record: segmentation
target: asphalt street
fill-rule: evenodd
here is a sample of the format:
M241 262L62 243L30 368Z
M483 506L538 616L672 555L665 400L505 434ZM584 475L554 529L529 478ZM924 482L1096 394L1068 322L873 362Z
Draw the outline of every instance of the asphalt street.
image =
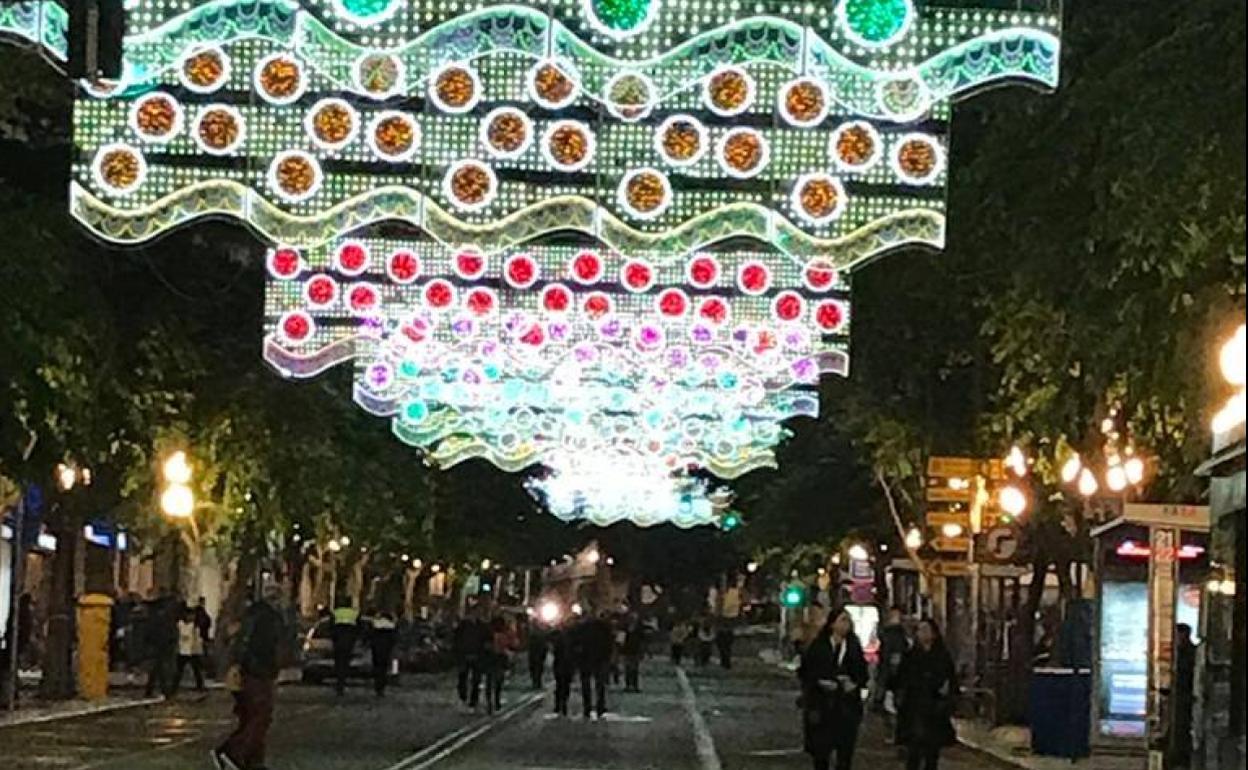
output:
M271 770L643 770L804 770L811 765L802 752L792 678L756 663L728 672L717 669L678 671L662 662L646 666L641 695L611 691L607 719L596 722L552 718L549 694L534 695L516 684L508 690L505 711L492 717L461 712L448 676L408 677L401 688L382 701L361 685L340 700L328 688L293 686L282 688L270 750ZM8 770L192 770L211 768L207 752L230 728L232 721L226 694L214 693L205 698L185 694L166 704L56 722L0 729L0 766ZM903 767L894 748L884 744L881 725L869 718L855 766L872 770ZM960 749L951 751L942 767L948 770L985 770L996 765L976 754ZM579 711L579 697L574 689L572 710Z

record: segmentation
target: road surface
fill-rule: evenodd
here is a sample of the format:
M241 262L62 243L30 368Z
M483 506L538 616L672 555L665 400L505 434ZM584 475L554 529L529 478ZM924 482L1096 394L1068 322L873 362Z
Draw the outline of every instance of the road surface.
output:
M507 691L508 707L493 717L461 712L446 676L407 677L404 686L382 701L361 685L339 700L329 688L294 686L282 688L270 750L271 770L734 770L805 770L811 766L802 752L792 678L755 662L730 672L714 669L681 671L657 661L645 668L641 695L611 691L608 718L600 722L552 719L549 694L532 695L516 683ZM189 694L160 705L43 724L0 728L0 765L7 770L194 770L211 768L207 753L232 724L227 695L218 692L201 699ZM894 748L884 744L882 727L869 716L855 767L873 770L903 767ZM986 770L997 765L969 751L955 748L941 765L948 770ZM579 695L573 694L572 709L579 710Z

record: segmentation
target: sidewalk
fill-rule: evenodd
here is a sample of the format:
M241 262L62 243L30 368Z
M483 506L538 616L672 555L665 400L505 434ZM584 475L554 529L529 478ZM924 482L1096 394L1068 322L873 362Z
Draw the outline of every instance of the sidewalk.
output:
M1032 755L1030 748L1030 732L1028 728L1013 726L994 728L977 721L960 719L955 720L959 741L966 746L1008 764L1027 770L1069 770L1073 762L1064 758ZM1094 747L1093 756L1080 760L1076 763L1095 770L1138 770L1146 766L1147 759L1144 754L1135 755L1097 752Z

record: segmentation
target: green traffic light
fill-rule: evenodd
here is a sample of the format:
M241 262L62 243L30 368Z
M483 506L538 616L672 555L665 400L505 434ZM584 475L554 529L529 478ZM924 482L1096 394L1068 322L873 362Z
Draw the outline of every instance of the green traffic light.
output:
M723 519L721 523L721 528L725 531L731 531L737 528L741 524L741 520L739 516L735 514L728 514Z
M804 592L800 587L792 586L785 590L782 596L782 603L787 607L796 607L804 604Z

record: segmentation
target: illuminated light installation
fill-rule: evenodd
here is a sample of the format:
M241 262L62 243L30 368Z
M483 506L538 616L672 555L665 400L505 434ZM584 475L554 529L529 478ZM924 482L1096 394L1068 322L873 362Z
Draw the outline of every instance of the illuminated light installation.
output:
M644 436L646 424L704 426L699 437L667 435L657 442L664 467L687 461L731 474L770 459L784 417L814 412L809 388L823 374L847 371L848 275L859 264L899 247L944 245L949 120L953 101L995 84L1018 80L1053 89L1058 80L1060 9L1057 0L1020 0L1001 10L919 0L838 0L822 3L649 0L533 0L526 4L414 0L129 0L123 74L117 82L83 82L76 103L71 211L90 232L110 241L137 244L202 218L226 216L246 222L270 247L266 358L287 376L307 377L350 359L357 369L357 398L442 465L477 452L507 466L557 462L568 446L616 446L577 428L580 414ZM41 45L51 58L65 58L64 8L49 0L0 5L0 34ZM540 431L498 431L496 400L505 391L509 410L533 409ZM761 431L741 452L721 452L714 437L746 424ZM367 237L371 224L401 221L414 235L382 246ZM333 260L332 251L356 233L370 255L365 264ZM712 414L701 404L745 393ZM540 403L555 381L563 388L556 403Z

